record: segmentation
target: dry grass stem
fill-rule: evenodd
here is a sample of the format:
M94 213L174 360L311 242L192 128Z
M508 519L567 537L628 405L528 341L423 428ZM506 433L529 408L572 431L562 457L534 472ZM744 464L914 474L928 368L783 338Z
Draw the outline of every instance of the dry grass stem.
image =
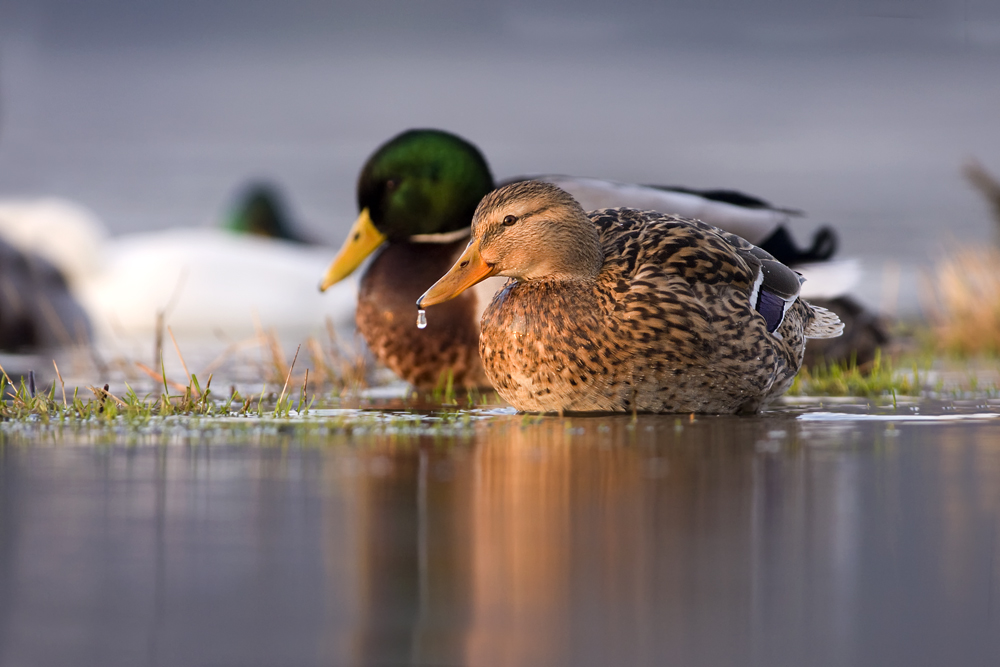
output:
M179 391L184 391L188 388L185 385L172 381L167 380L162 374L157 372L140 362L134 362L134 366L140 369L156 382L165 384Z
M936 265L932 276L924 278L924 307L935 335L938 348L944 351L967 355L1000 353L1000 250L990 248L985 250L966 249L957 251Z
M173 333L171 327L167 326L167 330L173 343L174 347L186 376L189 384L191 381L191 375L189 371L184 358L179 348L179 346Z
M57 377L59 380L61 385L63 401L64 406L68 405L67 404L67 400L65 388L65 383L54 358L53 363Z
M104 388L100 388L93 386L88 387L103 404L105 398L110 398L122 407L126 409L129 405L109 391L108 384Z
M301 343L297 348L291 364L286 375L284 384L278 400L279 407L282 403L286 394L288 386L301 346Z

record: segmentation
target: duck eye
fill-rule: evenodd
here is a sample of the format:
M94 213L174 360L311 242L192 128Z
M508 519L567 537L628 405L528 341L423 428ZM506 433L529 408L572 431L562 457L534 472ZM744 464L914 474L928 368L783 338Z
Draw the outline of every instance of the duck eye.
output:
M395 180L391 179L386 181L386 189L389 191L395 190L399 183Z
M517 221L517 217L513 215L506 215L502 222L503 226L510 226L514 225Z

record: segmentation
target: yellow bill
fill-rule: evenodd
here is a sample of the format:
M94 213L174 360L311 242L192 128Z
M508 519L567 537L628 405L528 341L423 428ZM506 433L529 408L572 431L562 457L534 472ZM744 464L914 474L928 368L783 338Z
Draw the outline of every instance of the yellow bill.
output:
M386 236L377 229L371 219L369 211L366 207L361 212L352 227L346 240L324 275L319 290L324 291L349 275L373 252L386 240Z
M474 239L469 245L452 268L420 297L416 305L420 309L449 300L457 296L467 289L487 278L495 275L497 269L483 261L479 251L479 241Z

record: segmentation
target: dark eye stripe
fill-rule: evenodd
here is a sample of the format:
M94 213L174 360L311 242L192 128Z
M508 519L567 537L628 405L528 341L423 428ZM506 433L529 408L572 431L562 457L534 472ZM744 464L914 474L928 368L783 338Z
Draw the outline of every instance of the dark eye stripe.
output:
M545 212L553 207L549 205L545 205L537 209L522 214L521 218L525 218L535 216Z
M544 205L537 209L526 212L520 216L506 215L502 221L503 226L512 226L519 220L535 216L545 212L552 208L550 205Z

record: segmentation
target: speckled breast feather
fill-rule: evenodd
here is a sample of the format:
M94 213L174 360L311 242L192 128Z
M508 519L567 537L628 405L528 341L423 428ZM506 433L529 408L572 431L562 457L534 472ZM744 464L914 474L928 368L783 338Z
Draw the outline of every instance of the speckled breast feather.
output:
M720 413L753 412L788 388L801 364L807 327L815 315L809 304L795 298L774 334L768 333L766 320L752 307L750 299L762 251L738 237L705 224L664 214L623 209L605 209L588 214L599 230L605 261L595 282L510 281L484 313L479 347L488 378L507 401L523 411L627 411Z

